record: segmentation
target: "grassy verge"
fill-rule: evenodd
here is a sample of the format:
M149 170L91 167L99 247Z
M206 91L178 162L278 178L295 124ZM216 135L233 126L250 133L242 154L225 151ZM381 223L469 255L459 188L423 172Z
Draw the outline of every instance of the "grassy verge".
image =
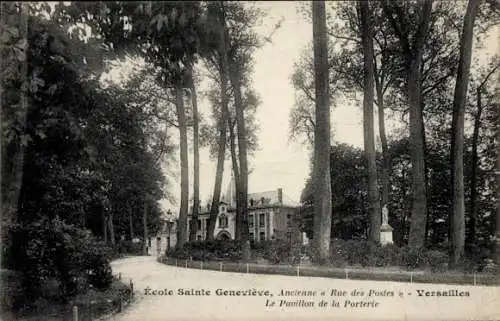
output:
M481 285L496 286L500 285L500 279L497 275L490 273L477 273L473 274L456 272L407 271L394 269L346 268L340 268L317 266L284 265L225 262L200 261L188 260L178 260L174 258L161 257L157 260L162 263L179 267L212 270L227 272L283 275L334 278L341 279L364 280L421 283L468 285Z

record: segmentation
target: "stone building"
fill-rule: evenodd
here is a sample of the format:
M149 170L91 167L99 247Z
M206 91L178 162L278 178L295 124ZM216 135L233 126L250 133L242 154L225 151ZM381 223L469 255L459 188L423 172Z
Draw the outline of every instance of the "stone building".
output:
M257 193L248 194L248 211L249 237L252 242L257 242L280 239L288 241L292 245L298 246L307 242L300 230L298 217L299 213L299 207L290 200L283 192L282 187L276 190ZM214 231L214 239L235 239L236 213L236 200L235 183L233 178L230 183L226 192L222 195ZM208 226L210 211L210 203L203 207L200 206L198 217L198 223L197 240L205 240ZM188 234L192 225L191 220L192 206L188 218ZM172 234L169 239L170 241L170 247L175 246L175 238ZM176 235L176 220L169 232Z

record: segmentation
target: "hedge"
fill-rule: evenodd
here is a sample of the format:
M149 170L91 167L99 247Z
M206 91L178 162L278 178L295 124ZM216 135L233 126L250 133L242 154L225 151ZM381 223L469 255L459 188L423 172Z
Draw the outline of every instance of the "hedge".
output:
M454 284L461 285L491 285L496 286L500 285L500 280L497 275L490 273L476 273L472 274L460 273L438 273L419 271L379 271L372 269L355 269L328 267L293 265L281 265L269 264L269 265L249 263L223 262L208 262L185 259L184 260L163 256L157 259L158 261L165 264L184 268L188 268L219 271L224 272L248 273L257 274L269 274L284 275L304 277L321 277L341 279L360 280L383 281L418 283Z

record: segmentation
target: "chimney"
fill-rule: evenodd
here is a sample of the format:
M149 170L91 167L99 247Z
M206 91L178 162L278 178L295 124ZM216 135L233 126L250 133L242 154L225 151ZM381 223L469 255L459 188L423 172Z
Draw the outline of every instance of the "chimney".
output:
M283 192L282 188L278 188L277 190L278 194L278 201L280 205L283 205Z

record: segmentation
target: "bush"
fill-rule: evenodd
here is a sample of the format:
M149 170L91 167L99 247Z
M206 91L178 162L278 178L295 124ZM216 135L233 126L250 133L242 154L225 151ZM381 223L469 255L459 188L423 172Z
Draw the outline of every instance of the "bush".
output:
M387 244L389 245L381 246L379 245L375 247L375 252L373 256L372 265L378 267L399 266L401 263L401 252L400 248L393 244Z
M204 261L228 261L235 262L241 260L242 256L242 250L241 243L236 240L207 240L203 241L196 241L187 243L181 248L175 248L171 249L166 252L167 256L183 260L190 259Z
M448 256L445 252L434 250L428 250L426 253L426 267L430 269L431 271L436 272L441 272L446 270L448 265Z
M334 239L331 245L331 265L338 267L352 266L371 267L378 267L401 266L411 269L429 269L433 271L441 271L446 268L448 257L445 252L434 250L413 250L408 247L400 248L392 244L383 246L364 240L360 241L350 240L346 241L338 239Z
M87 240L84 244L88 246L84 251L83 264L83 268L87 271L88 283L94 287L101 290L108 288L112 282L112 272L109 261L113 254L110 248L103 243L90 240Z
M393 244L384 246L365 240L349 240L333 239L331 245L330 265L337 267L404 267L410 270L417 269L427 269L435 272L447 270L448 255L443 251L422 249L414 250L406 246L401 248ZM241 260L241 244L235 240L217 240L213 241L198 241L186 243L182 249L173 249L167 252L167 256L181 260L212 261L223 261L236 262ZM287 241L279 239L278 240L266 241L252 244L252 253L254 258L263 258L274 264L296 264L300 263L301 256L307 252L307 247L292 247Z
M295 264L299 263L302 251L301 248L291 246L289 242L285 240L278 239L276 240L267 241L255 243L253 246L253 251L255 256L259 256L267 260L273 264Z
M10 260L7 265L20 272L24 297L19 304L34 302L35 298L44 296L43 285L56 280L59 287L58 295L61 300L65 301L86 289L89 284L99 289L103 289L111 284L112 276L109 263L112 253L104 244L97 241L90 232L65 223L58 219L40 218L29 223L13 225L10 234L12 243L7 256Z
M331 249L331 264L338 267L351 266L359 266L363 267L372 266L384 266L399 265L399 252L397 247L392 245L383 246L364 240L350 240L346 241L339 239L332 240Z
M116 249L119 254L120 254L141 255L143 255L144 251L143 246L143 242L133 243L133 242L129 240L125 240L123 241L119 241L118 245L117 245Z

